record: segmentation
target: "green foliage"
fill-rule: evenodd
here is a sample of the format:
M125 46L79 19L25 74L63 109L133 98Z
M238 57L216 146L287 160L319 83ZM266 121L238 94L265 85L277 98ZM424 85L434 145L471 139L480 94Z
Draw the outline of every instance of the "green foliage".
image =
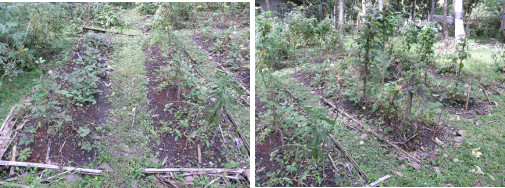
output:
M35 67L34 61L37 54L37 50L44 49L52 52L61 49L55 48L49 48L49 44L60 39L63 28L68 20L68 13L65 9L65 3L0 3L0 74L2 78L6 77L10 79L21 73L23 69L30 69Z
M467 42L466 38L460 38L460 42L459 40L456 47L456 56L458 61L459 59L459 63L457 67L456 73L457 75L462 73L462 70L464 67L463 61L467 59L470 55L467 51L468 42ZM453 59L454 62L457 59Z
M497 44L496 44L494 48L492 56L495 68L496 71L501 72L505 72L505 48L503 48L503 45Z
M289 55L289 39L285 32L286 28L282 24L278 24L278 18L271 15L271 13L267 12L256 16L256 45L258 61L256 64L257 67L273 69L280 68L284 66L281 62L281 60L287 58Z
M444 88L444 92L439 96L439 101L448 102L453 105L464 105L466 102L468 94L468 89L462 85L457 83L452 83L448 85L448 86ZM476 96L472 93L470 93L469 103L470 105L474 103Z
M98 9L94 9L94 15L93 13L94 18L94 22L100 26L105 28L118 27L122 28L125 24L124 19L120 16L119 11L121 11L117 8L108 4L109 3L99 3Z
M158 2L137 2L138 7L137 8L139 13L141 13L143 15L152 15L156 13L156 11L160 5L162 3Z
M62 77L62 79L69 83L70 87L65 90L60 90L56 92L70 99L72 103L79 106L83 106L86 102L97 103L93 95L102 91L98 88L98 83L100 80L100 75L106 70L103 64L100 63L101 57L100 52L93 48L87 48L84 58L77 59L78 66L74 68L73 72Z
M92 47L96 49L101 49L108 52L112 50L114 46L114 42L111 37L110 35L101 34L93 33L86 33L88 34L84 35L84 42L89 46L87 47Z
M34 141L33 137L27 136L23 136L25 135L21 136L18 142L18 145L22 146L23 145L27 146Z
M315 158L320 158L324 157L322 146L325 145L321 143L328 143L329 141L328 137L325 130L325 124L332 126L334 126L335 122L327 118L325 114L322 109L318 108L310 107L305 107L305 109L308 113L308 117L305 122L307 127L304 131L308 131L304 133L298 131L302 129L298 129L295 134L305 134L301 137L307 141L307 145L312 151L311 155Z
M83 127L79 127L79 130L77 131L80 137L84 138L85 137L90 133L90 131L89 127L85 126Z
M16 157L17 161L24 161L28 159L29 158L30 158L32 151L31 153L30 148L26 148L18 152Z
M154 27L162 30L166 30L171 27L176 28L184 28L188 25L193 25L193 23L185 23L188 21L196 19L196 16L193 7L193 3L181 2L163 2L158 8L155 13L154 18Z
M216 75L220 78L218 82L212 83L209 85L211 94L208 98L210 99L214 98L215 102L211 105L206 108L207 114L207 124L215 124L220 122L222 118L223 113L230 110L233 104L237 104L236 99L232 96L237 95L239 96L244 95L244 92L238 87L236 85L233 81L234 78L230 75L228 75L220 70L216 71Z
M419 36L419 43L420 49L419 47L420 59L427 65L428 65L432 64L433 58L434 53L433 46L436 41L435 35L437 31L435 27L435 23L431 22L427 24L421 29Z
M417 44L418 40L418 36L419 30L417 26L413 22L409 22L406 26L402 27L402 34L404 38L407 48L406 47L407 52L410 51L410 50L413 45Z

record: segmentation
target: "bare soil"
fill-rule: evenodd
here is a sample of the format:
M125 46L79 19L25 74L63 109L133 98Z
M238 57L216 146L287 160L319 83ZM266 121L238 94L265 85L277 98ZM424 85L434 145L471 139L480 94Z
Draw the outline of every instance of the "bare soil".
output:
M183 133L182 138L175 140L175 135L167 134L161 135L161 144L157 145L155 140L150 141L149 146L153 151L159 151L158 159L162 160L168 156L167 165L173 167L194 167L197 162L197 144L201 144L202 162L203 162L202 166L210 166L215 165L220 166L220 163L227 161L221 155L221 150L217 147L221 146L221 140L212 138L210 148L204 147L206 145L198 142L191 142L186 138L190 134L189 130L178 130ZM163 53L160 49L160 43L152 46L147 47L144 51L147 57L153 57L154 60L147 59L145 64L147 72L148 84L148 90L149 108L152 113L151 121L156 129L160 129L163 125L159 121L170 122L177 124L173 114L164 111L166 104L177 101L177 86L172 85L164 88L160 91L156 90L159 84L155 72L159 70L162 66L166 66L165 62L173 57L163 57ZM174 103L175 110L186 105L182 103ZM191 91L186 89L181 89L183 92L188 93ZM195 124L192 119L190 123L197 127ZM182 96L178 101L184 100Z

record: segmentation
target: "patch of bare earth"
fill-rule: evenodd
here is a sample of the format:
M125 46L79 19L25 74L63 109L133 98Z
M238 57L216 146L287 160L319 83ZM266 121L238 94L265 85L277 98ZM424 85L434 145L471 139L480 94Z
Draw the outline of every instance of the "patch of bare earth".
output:
M188 140L187 136L190 134L189 129L181 131L182 137L175 141L175 135L167 133L160 136L159 146L154 139L150 141L149 146L153 152L159 152L158 158L161 160L168 159L166 165L173 167L194 167L197 162L198 151L197 150L197 144L201 145L202 162L201 166L220 166L220 163L227 160L222 158L220 149L221 143L219 137L214 136L209 138L212 146L208 148L202 143ZM184 100L184 96L177 96L177 86L173 85L164 88L160 91L157 89L159 84L156 72L162 67L166 66L166 62L172 57L164 57L163 53L160 49L160 44L156 44L148 47L144 51L147 57L153 57L146 59L145 65L148 81L148 90L149 108L151 112L151 120L155 128L159 130L165 126L160 122L172 122L172 127L177 124L173 113L164 110L166 104L173 103L173 109L186 108L187 104L176 102ZM199 126L195 119L191 119L190 123L192 127ZM189 88L181 88L181 92L190 93Z

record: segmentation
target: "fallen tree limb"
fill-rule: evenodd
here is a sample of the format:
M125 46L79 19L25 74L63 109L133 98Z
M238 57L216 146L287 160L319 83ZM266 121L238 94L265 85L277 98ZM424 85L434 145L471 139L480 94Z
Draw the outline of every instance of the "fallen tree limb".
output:
M235 122L231 115L228 112L228 110L225 110L225 112L227 116L230 121L235 127L241 138L242 142L243 142L245 147L246 147L248 154L250 153L249 144L249 143L244 135L240 129L240 127Z
M375 187L384 181L390 178L391 177L393 176L389 174L385 176L372 183L365 185L365 187Z
M380 140L381 140L387 143L400 151L408 156L412 159L420 163L422 163L421 161L395 144L390 141L377 133L371 130L365 130L359 129L363 132L367 132L374 135L376 137ZM332 103L328 100L321 96L319 96L323 102L329 105L334 109L335 109L341 113L342 113L348 118L359 125L364 128L365 127L364 124L357 120L353 117L348 114L344 111L340 109L339 109Z
M196 172L202 174L209 174L228 173L241 174L243 173L245 169L234 169L214 168L158 168L147 168L142 170L143 173L151 174L151 173L155 174L160 173L179 172Z
M110 32L106 30L99 29L86 27L82 27L84 33L84 31L91 31L101 33L108 33L117 34L131 36L138 36L136 35L127 34L116 32Z
M16 124L17 120L17 118L13 123L12 120L17 113L19 109L18 110L17 105L16 105L12 107L7 116L2 124L2 126L0 129L0 161L1 159L16 136L16 131L13 136L13 133L14 125Z
M358 170L359 174L363 175L366 180L368 179L368 177L367 175L355 161L349 154L336 140L331 134L325 131L324 131L327 135L330 138L337 148L338 149L342 152L355 168ZM299 108L301 109L302 113L306 113L306 111L300 106L299 105L299 101L297 97L293 94L290 91L286 90L296 101L298 105ZM330 155L328 154L329 157L333 164L333 160L332 160Z
M368 176L367 175L356 162L348 153L336 140L332 135L327 132L326 132L328 136L342 153L344 153L344 154L346 157L353 165L358 171L361 175L363 175L366 180L368 180Z
M21 162L5 161L1 160L0 162L0 166L7 166L26 167L36 167L40 169L57 169L70 170L82 173L82 174L95 175L100 175L102 174L102 170L93 169L89 169L72 167L63 167L55 165L53 165L38 163Z
M190 59L192 61L196 64L198 62L188 53L186 49L183 49L183 50L185 53ZM200 74L198 75L203 78L203 76L200 71L195 67L197 66L193 66L194 70L198 73L196 74Z

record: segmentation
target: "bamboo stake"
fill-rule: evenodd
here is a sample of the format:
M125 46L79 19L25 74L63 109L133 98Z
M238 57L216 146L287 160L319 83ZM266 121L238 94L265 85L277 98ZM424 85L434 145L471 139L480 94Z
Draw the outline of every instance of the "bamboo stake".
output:
M197 144L198 159L198 163L201 164L202 163L201 154L201 149L200 144Z
M15 161L16 155L17 146L16 145L18 144L15 144L12 149L12 156L11 161ZM15 167L13 166L11 166L9 176L13 176L14 174Z
M155 173L159 173L178 172L197 172L201 174L214 174L225 173L242 174L245 169L234 169L214 168L159 168L161 169L153 168L147 168L142 170L143 173L148 173L146 174Z
M390 178L391 177L393 176L389 174L385 176L370 184L365 185L365 187L375 187L384 181Z
M103 170L89 169L80 168L72 167L63 167L55 165L46 164L38 163L21 162L11 161L6 161L0 160L0 166L8 166L27 167L36 167L42 169L56 169L71 170L75 171L80 172L83 174L94 175L101 175L102 171Z
M465 106L465 110L468 110L469 99L471 90L471 85L472 87L471 83L468 88L468 91L467 98Z

